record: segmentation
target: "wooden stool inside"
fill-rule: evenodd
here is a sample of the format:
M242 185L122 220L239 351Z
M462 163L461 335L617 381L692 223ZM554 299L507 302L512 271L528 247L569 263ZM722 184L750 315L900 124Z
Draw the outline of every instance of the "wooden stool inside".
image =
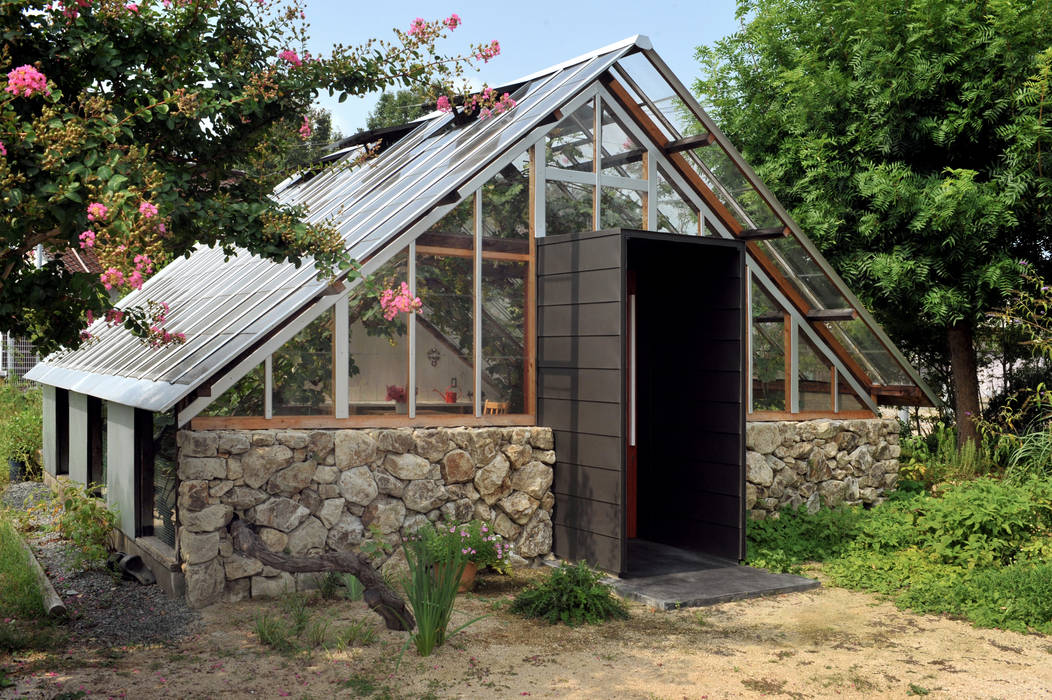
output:
M505 414L508 412L509 402L501 402L486 400L483 407L483 415L494 415Z

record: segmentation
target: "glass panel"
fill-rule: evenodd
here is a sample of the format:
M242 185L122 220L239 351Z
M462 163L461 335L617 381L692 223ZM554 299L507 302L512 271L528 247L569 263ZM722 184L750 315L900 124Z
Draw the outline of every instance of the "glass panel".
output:
M439 221L430 227L427 232L418 237L416 242L418 247L436 247L446 249L455 249L463 251L472 251L474 246L474 195L465 199Z
M839 411L841 412L850 411L867 410L867 406L863 403L855 392L844 378L838 375Z
M483 252L494 251L529 254L529 155L524 153L501 171L482 187Z
M469 414L473 412L474 380L474 311L473 307L474 267L473 253L469 250L446 254L417 254L416 291L424 306L416 316L416 414L453 413Z
M385 319L377 297L360 286L349 295L349 358L347 370L349 374L349 410L351 415L386 413L407 413L407 401L396 401L388 396L400 396L405 400L408 371L408 354L406 316L401 312L389 321ZM407 251L403 250L384 265L371 278L378 289L399 289L402 282L407 282Z
M751 339L752 367L752 411L786 411L785 380L785 322L783 312L759 285L752 283L752 335Z
M643 156L644 150L639 143L613 114L604 108L602 112L602 127L601 160L602 174L635 178L643 178Z
M814 307L825 309L837 309L850 307L848 302L804 247L792 236L768 240L758 241L759 248L771 259L794 288Z
M528 262L484 260L482 268L483 332L482 357L483 361L482 394L484 414L525 413L525 370L526 366L525 335Z
M546 152L546 165L556 168L592 172L594 157L594 141L593 137L595 116L593 100L590 100L564 119L548 134Z
M658 173L657 200L657 231L684 234L697 235L699 231L699 211L683 197L659 169Z
M203 410L200 415L205 416L249 416L262 417L264 413L264 366L262 363L251 370ZM102 454L106 456L106 448L104 444Z
M178 485L176 448L174 416L170 413L153 413L154 470L153 519L153 535L171 547L175 547L175 510Z
M833 411L832 380L832 366L802 334L800 334L798 349L798 378L800 395L799 402L800 411Z
M621 228L646 229L645 214L643 210L641 193L637 191L608 187L603 187L600 209L601 215L601 229Z
M574 233L595 230L593 223L594 187L575 183L547 181L546 186L545 218L547 235Z
M273 415L333 415L333 366L334 310L330 309L318 317L272 355L272 399Z
M830 322L826 324L848 352L871 377L878 382L887 385L913 385L914 383L902 369L875 335L860 318L849 321Z

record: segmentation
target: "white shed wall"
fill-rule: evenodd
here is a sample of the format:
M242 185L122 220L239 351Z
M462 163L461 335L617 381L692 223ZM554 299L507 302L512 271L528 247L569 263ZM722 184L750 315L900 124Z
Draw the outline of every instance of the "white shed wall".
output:
M109 402L107 410L107 504L118 509L120 528L128 537L135 537L135 514L136 510L135 495L134 442L135 409L130 406Z
M87 395L69 392L69 476L72 481L81 484L86 484L88 480L88 468L89 462L87 433L88 429L88 418Z
M54 386L43 385L42 390L42 411L43 439L42 446L44 466L45 471L54 477L57 471L56 426L56 407L55 402L56 390Z

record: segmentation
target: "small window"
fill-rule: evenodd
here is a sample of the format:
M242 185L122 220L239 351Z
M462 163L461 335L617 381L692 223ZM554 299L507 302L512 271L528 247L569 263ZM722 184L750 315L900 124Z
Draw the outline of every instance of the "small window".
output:
M752 411L786 411L785 336L786 321L784 313L767 293L755 282L752 287L752 333L751 337L752 393Z

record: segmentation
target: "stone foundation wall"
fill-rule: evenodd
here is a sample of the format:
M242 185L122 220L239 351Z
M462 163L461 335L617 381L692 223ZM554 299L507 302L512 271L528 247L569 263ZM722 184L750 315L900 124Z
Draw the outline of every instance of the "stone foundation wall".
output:
M476 517L493 523L494 530L514 545L514 564L551 553L553 495L551 489L555 459L552 431L543 427L427 429L280 431L183 431L179 432L178 553L186 579L187 600L194 607L312 587L318 575L281 572L234 553L227 526L235 515L254 525L270 550L309 556L327 551L355 549L378 537L393 548L395 554L376 560L386 569L405 561L399 546L401 537L415 532L425 523L446 518L462 522Z
M788 505L794 507L804 504L813 512L821 504L832 506L842 504L877 503L883 500L884 490L894 488L898 477L899 425L895 419L875 419L861 420L818 420L798 422L751 422L747 424L746 457L746 506L753 518L763 518Z

